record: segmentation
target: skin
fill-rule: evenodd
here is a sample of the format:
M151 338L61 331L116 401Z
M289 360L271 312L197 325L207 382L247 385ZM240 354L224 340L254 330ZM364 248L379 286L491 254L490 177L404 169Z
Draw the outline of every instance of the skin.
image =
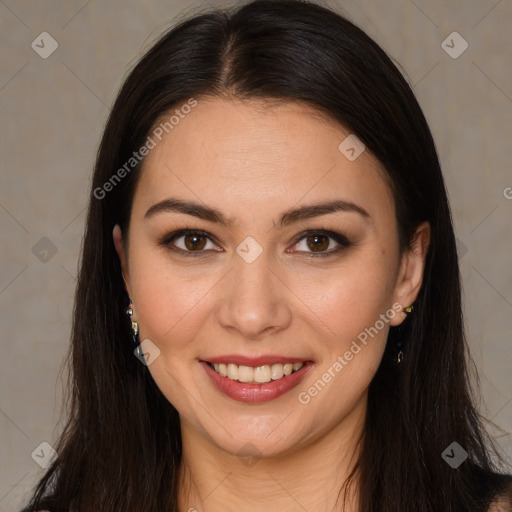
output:
M350 133L334 121L325 119L305 105L202 97L195 108L147 155L136 191L130 220L128 251L123 245L118 225L112 235L122 265L125 284L134 307L133 319L139 323L141 341L149 338L161 352L148 368L159 388L180 413L184 458L180 470L179 509L215 512L228 509L258 512L272 510L293 511L324 511L343 510L336 497L355 460L357 438L361 433L366 412L368 387L381 361L390 325L399 325L407 316L400 310L357 354L308 404L299 403L297 394L308 390L350 347L353 340L395 304L405 307L413 303L421 287L430 231L429 223L419 225L412 248L399 255L394 203L381 166L367 149L354 161L349 161L337 148ZM279 354L314 361L315 365L296 388L276 399L262 404L247 404L232 400L214 387L198 360L233 353L248 355ZM144 220L149 207L170 196L209 205L233 220L231 228L181 213L163 212ZM336 212L280 227L278 220L287 209L341 198L361 206L371 215L369 220L354 212ZM164 235L186 227L206 231L215 238L203 240L203 255L188 257L175 254L157 243ZM354 245L328 257L315 257L315 247L310 238L297 238L304 231L324 228L345 235ZM254 238L264 251L254 262L248 264L235 250L248 235ZM328 237L319 252L329 252L340 244ZM174 239L174 245L186 251L185 238ZM253 465L236 454L254 455ZM348 495L348 503L355 503L357 491Z

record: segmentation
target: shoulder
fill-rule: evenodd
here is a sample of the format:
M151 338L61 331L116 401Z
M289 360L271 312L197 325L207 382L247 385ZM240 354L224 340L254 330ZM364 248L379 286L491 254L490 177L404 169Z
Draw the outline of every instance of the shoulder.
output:
M508 512L512 511L512 477L511 475L505 488L494 497L488 510L488 512Z

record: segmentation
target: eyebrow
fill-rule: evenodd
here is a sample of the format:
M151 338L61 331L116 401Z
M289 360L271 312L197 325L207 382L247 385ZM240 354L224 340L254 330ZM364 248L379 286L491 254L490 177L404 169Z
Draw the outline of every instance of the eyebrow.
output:
M145 214L144 219L150 218L158 214L166 212L175 212L190 215L208 221L221 224L229 228L234 224L233 219L226 217L223 213L216 209L197 203L190 201L185 201L171 197L155 204L148 209ZM368 221L371 219L370 214L363 208L351 202L340 200L331 201L312 205L307 205L285 211L282 215L279 222L280 227L286 226L301 221L323 215L339 212L350 212L358 214Z

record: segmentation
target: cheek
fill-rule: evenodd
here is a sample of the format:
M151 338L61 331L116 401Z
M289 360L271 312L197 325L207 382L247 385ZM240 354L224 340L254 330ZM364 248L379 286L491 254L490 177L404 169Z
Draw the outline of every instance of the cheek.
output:
M372 326L390 307L390 302L394 289L394 268L392 258L382 257L382 251L368 248L325 273L310 271L299 278L293 286L296 293L308 307L312 318L316 317L328 337L340 340L352 339L366 328Z
M385 350L389 327L389 320L396 314L389 303L392 288L390 279L383 277L383 266L370 266L362 265L358 273L352 272L336 276L324 282L321 295L316 294L316 303L310 308L315 314L310 313L307 322L310 326L314 323L323 331L316 333L319 350L321 357L315 381L302 390L301 403L314 403L320 414L325 420L337 421L357 404L370 384L380 364ZM310 288L311 304L315 299Z
M319 388L325 384L328 389L317 402L317 407L323 407L327 404L332 404L337 414L353 406L370 383L380 364L385 349L389 328L389 322L395 313L390 304L394 288L394 263L392 258L386 258L382 250L368 248L330 274L322 280L314 279L300 291L313 314L309 313L307 322L311 326L313 321L321 331L317 333L322 355L318 370L320 377Z
M147 338L152 340L160 347L173 352L190 345L196 337L207 316L208 295L212 290L218 278L213 272L199 272L191 266L187 269L172 265L161 255L140 252L140 255L134 254L130 267L136 311L140 329L141 340Z

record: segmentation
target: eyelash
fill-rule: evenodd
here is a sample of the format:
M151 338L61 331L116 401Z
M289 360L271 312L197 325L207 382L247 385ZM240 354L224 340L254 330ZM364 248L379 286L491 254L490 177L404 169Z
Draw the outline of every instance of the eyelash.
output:
M192 251L188 251L178 248L172 247L170 244L179 238L191 235L198 235L203 236L215 243L213 237L208 233L201 230L190 228L184 228L166 235L159 240L158 245L164 247L168 250L181 256L190 257L199 257L204 255L205 250ZM321 252L317 253L311 252L305 252L310 257L325 257L335 255L350 247L354 244L343 235L339 233L320 228L315 230L308 230L301 233L293 245L297 245L301 241L306 238L317 235L325 236L332 239L340 245L336 248L332 249L328 252Z

